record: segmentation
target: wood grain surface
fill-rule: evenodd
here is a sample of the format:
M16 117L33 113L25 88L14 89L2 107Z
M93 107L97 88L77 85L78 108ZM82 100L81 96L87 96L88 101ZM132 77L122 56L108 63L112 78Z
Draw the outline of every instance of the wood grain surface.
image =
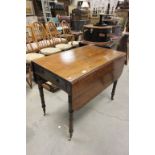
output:
M96 69L98 69L98 67L100 67L109 63L115 59L117 59L120 57L124 56L126 55L122 52L120 52L110 49L103 48L95 46L88 45L82 47L69 50L64 52L53 54L53 55L42 58L33 61L35 62L35 63L57 75L68 81L72 83L76 82L80 78L89 74Z

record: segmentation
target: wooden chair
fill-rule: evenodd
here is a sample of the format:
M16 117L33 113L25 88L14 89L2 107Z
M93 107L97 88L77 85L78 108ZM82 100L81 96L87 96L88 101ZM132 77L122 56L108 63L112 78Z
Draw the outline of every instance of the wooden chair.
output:
M64 20L62 20L61 24L64 36L66 35L68 41L70 41L75 40L75 38L71 31L69 24Z
M75 34L72 32L70 27L68 23L67 23L64 19L61 23L63 31L63 34L69 42L67 43L73 46L72 47L80 46L79 45L79 41L75 41Z
M45 25L47 31L50 36L53 37L54 42L55 46L55 47L59 48L64 51L65 50L71 49L73 46L72 45L67 43L68 42L66 38L63 34L60 34L57 30L55 25L53 25L55 24L51 22L47 22Z
M42 23L35 22L33 23L32 24L32 30L34 34L35 41L37 41L40 49L40 53L41 53L47 56L48 55L54 54L55 53L63 51L59 48L55 47L55 42L54 38L49 35L46 30Z
M45 56L46 55L44 55L40 53L39 54L40 50L39 44L34 37L34 34L32 30L32 25L31 27L30 25L26 27L26 50L27 48L26 53L27 51L26 58L26 69L27 75L26 80L28 84L30 87L31 89L32 87L32 81L33 75L32 70L31 61ZM54 92L55 92L60 89L59 88L55 86L55 85L50 82L47 82L43 84L43 87L49 91Z
M46 24L45 22L45 27L47 32L49 36L53 37L55 41L55 44L62 43L67 43L67 39L64 39L66 38L62 35L60 33L57 29L54 23L52 22L47 22Z
M26 26L26 74L27 72L26 76L26 80L28 84L30 87L31 89L32 87L32 70L31 61L42 57L45 55L39 53L38 54L39 50L38 42L35 42L34 40L34 36L32 31L32 27L30 26Z

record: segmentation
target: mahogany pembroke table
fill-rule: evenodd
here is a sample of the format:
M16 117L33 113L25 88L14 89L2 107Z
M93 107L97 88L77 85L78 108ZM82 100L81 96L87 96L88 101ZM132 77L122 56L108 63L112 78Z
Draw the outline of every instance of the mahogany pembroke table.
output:
M42 107L43 109L44 115L46 114L45 103L43 89L42 84L48 81L52 82L58 87L63 90L68 94L68 99L69 105L68 103L69 115L69 139L70 141L73 133L73 112L78 110L86 104L92 99L96 96L102 91L110 85L113 84L111 96L112 101L113 99L117 82L122 72L126 58L125 54L122 52L120 52L110 49L103 48L91 45L85 46L58 53L45 57L35 60L32 63L34 78L38 86L40 94Z

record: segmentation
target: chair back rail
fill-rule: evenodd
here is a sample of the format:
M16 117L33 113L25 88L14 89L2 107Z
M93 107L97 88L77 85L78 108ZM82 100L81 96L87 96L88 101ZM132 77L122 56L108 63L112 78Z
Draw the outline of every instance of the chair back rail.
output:
M62 20L61 24L63 32L63 34L69 35L67 37L68 42L69 41L71 41L75 40L75 39L74 35L73 35L70 27L67 21L63 20Z
M45 22L45 27L47 31L48 34L53 37L57 37L59 34L60 36L60 34L57 29L54 23L52 22L47 22L46 24Z
M40 49L48 47L54 46L53 38L49 35L45 28L43 24L38 22L34 22L33 24L32 22L32 28L34 35L35 40L38 41Z
M56 38L60 38L61 39L61 43L62 41L63 43L62 38L66 38L65 37L61 35L59 31L58 31L56 26L53 22L49 21L51 22L47 22L45 25L46 30L47 32L53 40L54 41L54 45L56 45Z
M32 26L28 25L26 27L26 53L38 52L40 48L39 49L39 45L37 41L35 40L33 31L32 30Z

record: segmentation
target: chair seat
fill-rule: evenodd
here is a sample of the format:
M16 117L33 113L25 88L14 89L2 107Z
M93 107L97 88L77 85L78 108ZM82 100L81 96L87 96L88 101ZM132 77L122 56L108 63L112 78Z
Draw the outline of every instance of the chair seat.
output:
M68 44L58 44L54 47L61 49L62 50L66 50L71 48L72 46Z
M67 43L73 47L79 46L79 41L71 41Z
M30 52L38 49L38 44L34 42L35 43L29 43L26 45L27 49L27 51L29 51Z
M61 49L59 48L49 47L51 48L44 48L40 50L40 53L46 55L50 55L61 51Z
M27 54L26 55L26 63L29 63L33 60L38 59L42 57L44 57L44 55L43 54L35 53L29 53Z
M40 48L43 48L49 46L54 45L53 41L47 40L43 40L38 42Z
M61 38L61 42L64 43L68 42L67 41L67 39L63 38Z
M67 39L63 38L54 38L50 40L53 41L54 39L55 44L64 43L68 42L67 41Z

